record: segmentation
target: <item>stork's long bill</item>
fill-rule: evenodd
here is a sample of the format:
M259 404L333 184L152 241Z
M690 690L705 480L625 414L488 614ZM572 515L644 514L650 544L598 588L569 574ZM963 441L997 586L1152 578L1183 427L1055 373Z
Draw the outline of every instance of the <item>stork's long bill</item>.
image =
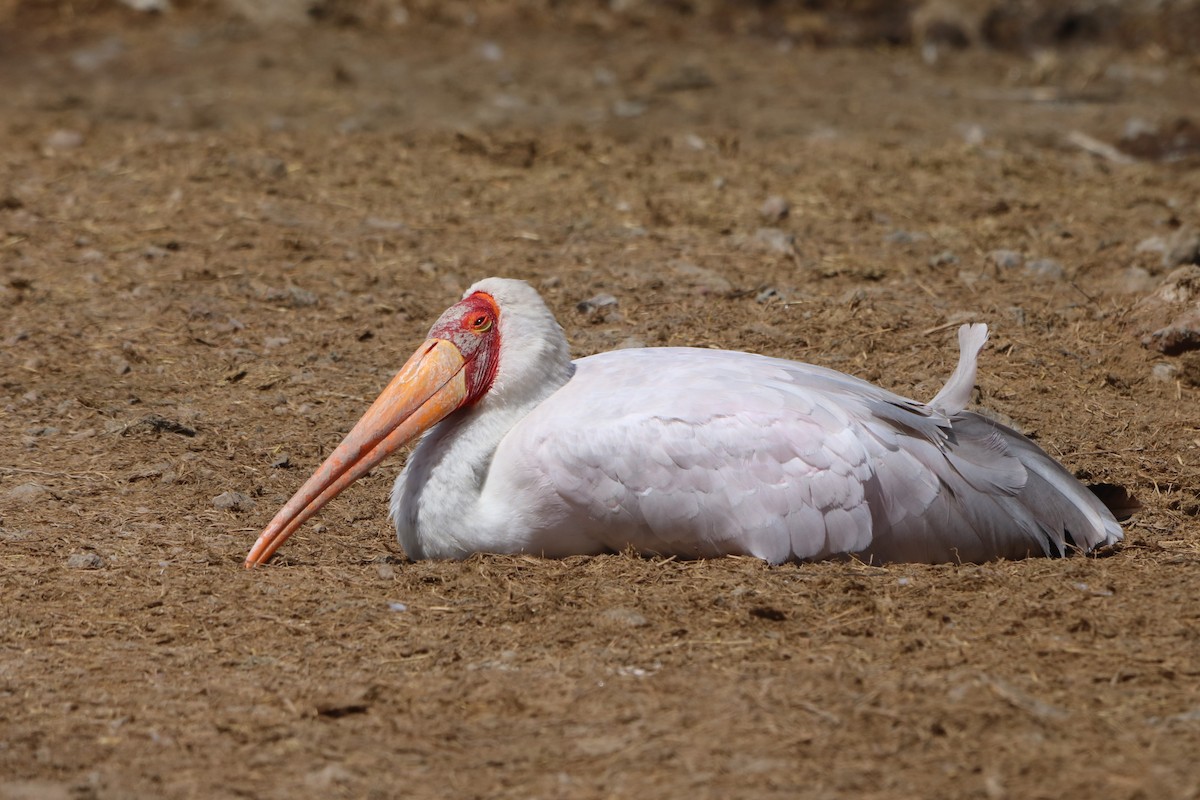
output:
M247 568L266 562L301 525L341 492L389 456L458 409L475 401L487 390L494 376L498 346L497 308L493 299L480 291L451 307L433 327L427 340L414 353L333 452L273 518L260 535L244 562Z

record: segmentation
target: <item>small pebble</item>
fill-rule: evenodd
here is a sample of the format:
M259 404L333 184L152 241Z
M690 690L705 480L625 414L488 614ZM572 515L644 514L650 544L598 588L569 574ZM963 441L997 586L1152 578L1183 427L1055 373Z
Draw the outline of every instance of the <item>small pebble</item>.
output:
M956 265L960 263L959 257L952 251L946 250L930 258L929 265L934 268L949 265Z
M478 49L478 54L483 60L494 63L502 61L504 56L502 47L494 41L488 41L481 44Z
M928 239L927 235L917 232L913 232L902 230L895 230L884 237L885 243L894 244L911 244Z
M592 75L592 79L595 85L601 87L609 87L615 85L618 79L615 73L611 70L602 66L598 66L593 69Z
M786 254L794 253L795 236L777 228L759 228L754 235L754 241L765 249L775 252Z
M29 505L47 500L52 496L52 492L46 487L36 483L28 482L16 486L6 492L5 497L7 501L24 505Z
M1163 254L1167 251L1168 246L1164 238L1160 236L1151 236L1139 242L1134 249L1134 253L1156 253Z
M1131 294L1143 294L1152 290L1155 285L1155 280L1146 269L1140 267L1132 266L1125 269L1121 274L1121 284L1124 291Z
M104 561L97 553L90 552L72 554L66 561L66 567L72 569L101 569L104 565Z
M613 103L612 110L613 114L619 118L632 118L640 116L646 112L647 106L643 103L627 100L619 100Z
M271 288L266 290L263 296L264 300L270 302L281 302L294 308L308 307L318 305L318 296L312 292L296 287L290 287L286 289Z
M368 216L364 222L365 227L378 230L399 232L408 230L408 226L403 222L398 220L386 219L372 216Z
M106 39L95 45L75 51L70 57L71 64L81 72L90 73L98 70L120 56L125 49L121 39L114 36Z
M0 528L0 541L7 542L15 542L29 540L35 538L35 531L28 529L16 530Z
M1161 362L1154 365L1151 370L1151 374L1154 379L1164 382L1170 383L1174 383L1180 373L1180 368L1174 364L1165 362Z
M984 144L986 140L986 131L982 126L976 123L968 124L964 123L955 127L960 134L965 144L972 147L978 147Z
M1164 268L1171 269L1181 265L1192 264L1200 264L1200 230L1187 228L1181 228L1166 241L1162 262Z
M1000 269L1013 269L1019 267L1023 262L1023 257L1020 252L1004 249L997 249L989 252L987 255L988 260Z
M45 141L46 148L53 151L61 151L77 149L83 144L84 139L83 134L77 131L65 129L58 129L49 135Z
M766 222L775 223L780 221L788 216L790 212L790 203L783 196L772 195L764 201L759 210L760 215Z
M606 293L602 293L594 296L586 300L577 303L576 308L579 312L587 314L592 314L599 311L610 310L615 310L619 302L615 296Z
M405 612L408 610L408 606L404 603L400 602L389 602L388 607L390 611L399 613L401 612Z
M602 621L624 627L639 628L649 626L649 621L645 616L636 610L625 607L614 607L602 611L599 615Z
M121 3L135 11L143 13L164 13L170 10L170 3L166 0L121 0Z
M756 296L756 302L760 304L765 304L771 302L780 301L784 298L782 294L776 287L768 286L760 290Z
M214 507L218 509L225 510L246 511L254 508L256 504L254 500L247 495L241 492L229 491L216 496L212 501Z
M1024 271L1028 274L1039 278L1051 280L1060 280L1064 278L1065 274L1064 269L1060 263L1053 259L1038 259L1028 263L1025 267Z
M290 287L288 293L293 307L303 307L314 306L319 302L316 293L295 287Z
M1178 355L1186 352L1200 349L1200 306L1188 310L1179 315L1167 326L1153 332L1143 339L1143 345L1154 348L1167 355Z
M722 275L714 270L702 267L683 261L676 261L671 264L671 269L679 284L692 288L702 294L727 294L733 290L731 282Z

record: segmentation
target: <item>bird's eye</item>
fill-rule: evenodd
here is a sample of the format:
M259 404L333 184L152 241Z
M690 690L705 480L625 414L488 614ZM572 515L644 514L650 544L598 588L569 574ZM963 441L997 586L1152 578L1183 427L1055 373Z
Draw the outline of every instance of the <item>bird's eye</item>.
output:
M470 329L477 333L482 333L486 332L491 328L492 322L490 317L484 314L480 314L470 318Z

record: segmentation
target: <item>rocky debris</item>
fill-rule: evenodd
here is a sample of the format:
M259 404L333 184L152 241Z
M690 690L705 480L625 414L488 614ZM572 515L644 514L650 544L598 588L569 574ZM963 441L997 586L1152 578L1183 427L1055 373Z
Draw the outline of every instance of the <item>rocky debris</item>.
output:
M1140 267L1131 266L1121 272L1121 287L1124 292L1131 294L1143 294L1153 290L1155 282L1149 271Z
M234 491L227 491L213 498L212 503L215 508L222 510L230 510L239 512L251 510L257 505L251 497L243 493Z
M84 137L81 132L67 129L57 129L48 136L44 143L45 150L49 153L67 151L77 149L84 143Z
M783 196L773 195L767 198L762 204L759 209L759 214L767 223L776 223L786 218L790 212L791 205Z
M491 63L498 63L504 59L504 51L500 44L494 41L488 41L483 42L479 45L476 51L480 58Z
M1134 253L1161 253L1161 265L1165 270L1188 264L1200 264L1200 229L1189 227L1182 227L1167 236L1151 236L1139 242L1134 249Z
M733 291L733 287L730 281L714 270L702 267L683 261L675 261L670 266L672 274L677 283L704 295L726 295Z
M977 123L961 123L955 126L955 130L961 135L964 144L968 146L977 148L982 146L987 141L987 131L983 126Z
M27 482L18 485L8 490L4 496L7 502L20 505L31 505L51 499L54 495L52 491L43 485L31 482Z
M1059 262L1053 259L1044 259L1032 260L1026 264L1024 272L1033 277L1045 280L1062 280L1065 275L1065 270Z
M751 239L758 249L789 255L795 254L795 236L778 228L759 228Z
M1191 264L1177 269L1167 275L1155 291L1138 302L1131 313L1135 333L1141 336L1142 345L1168 355L1177 355L1192 350L1200 349L1200 265Z
M602 293L576 303L575 306L576 311L585 314L594 314L599 312L612 311L616 311L618 304L616 297L606 293Z
M374 216L369 216L364 219L363 224L365 228L375 230L393 232L405 232L409 230L409 225L402 221Z
M165 418L156 414L150 414L133 423L122 424L116 429L124 435L147 430L151 431L157 434L164 433L171 433L187 437L194 437L197 433L196 429L181 422Z
M666 93L671 93L702 90L715 86L716 82L704 67L694 64L688 64L678 68L656 81L654 88L657 92Z
M73 52L70 57L70 62L75 69L85 73L94 73L116 59L124 53L125 47L122 39L116 36L110 36L95 44L80 49Z
M1200 160L1200 125L1188 118L1179 118L1162 127L1149 124L1141 120L1131 121L1117 146L1120 151L1135 159L1165 163L1173 163L1186 161L1194 163Z
M265 302L279 303L294 308L310 307L318 304L319 299L315 293L293 286L285 289L273 288L268 289L263 293L262 298Z
M914 42L920 49L923 59L930 64L936 63L941 49L962 49L978 42L981 37L984 9L979 5L948 2L944 0L930 0L921 4L912 12L911 23Z
M929 237L923 233L897 229L885 235L884 240L885 244L909 245L926 240Z
M603 611L598 615L601 622L616 627L639 628L647 627L650 623L644 615L633 609L626 607L611 607Z
M624 319L618 308L617 297L606 293L601 293L575 303L575 309L588 318L589 323L597 324L602 323L618 323Z
M171 464L167 462L159 462L152 464L142 464L138 465L126 475L126 481L132 483L157 478L162 485L173 484L177 479L177 473Z
M619 99L612 104L612 111L613 115L619 118L626 119L634 118L642 115L648 110L648 106L644 103L638 101L625 99Z
M762 304L778 301L782 301L784 298L783 293L777 288L773 286L763 286L756 294L755 299L757 303Z
M1189 264L1200 264L1200 229L1192 228L1180 228L1167 239L1162 262L1164 267L1168 269Z
M1014 269L1021 266L1024 260L1022 254L1014 250L1002 249L991 250L987 255L987 259L998 268L1003 270Z
M1154 365L1151 370L1151 376L1156 380L1168 383L1174 383L1178 378L1181 370L1179 366L1175 364L1167 362L1161 362Z
M929 263L930 267L935 268L946 266L952 266L960 263L960 259L953 251L945 250L929 259Z
M1129 164L1134 163L1135 159L1108 143L1077 130L1069 133L1066 138L1067 142L1091 154L1105 159L1116 164Z
M150 14L158 14L165 13L171 10L170 3L166 0L120 0L122 4L136 12Z
M1167 355L1178 355L1188 351L1200 349L1200 308L1193 308L1177 317L1168 325L1151 333L1143 339L1143 344Z
M97 554L93 552L74 553L66 559L65 564L67 568L72 569L94 570L103 568L105 564L104 560Z

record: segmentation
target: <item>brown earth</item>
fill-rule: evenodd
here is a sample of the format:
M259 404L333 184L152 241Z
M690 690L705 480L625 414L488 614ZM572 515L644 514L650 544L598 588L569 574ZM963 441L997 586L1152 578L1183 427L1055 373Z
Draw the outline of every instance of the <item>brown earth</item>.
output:
M1128 312L1172 265L1162 249L1200 225L1200 176L1194 160L1135 161L1105 146L1196 114L1200 69L1191 56L1097 46L1031 54L970 49L816 48L782 38L699 26L493 23L264 27L197 12L142 19L130 12L7 30L0 53L0 598L0 797L1188 797L1200 796L1200 424L1196 366L1143 349ZM240 563L259 529L344 433L441 311L471 281L496 273L540 285L580 355L637 341L747 349L833 366L918 398L930 398L953 366L955 323L986 320L995 332L981 362L979 404L1014 420L1085 480L1126 485L1145 503L1113 556L964 566L765 565L741 558L689 564L619 555L561 561L480 556L464 563L406 562L384 512L396 463L366 478L288 543L271 567L246 572ZM575 305L601 292L619 299L618 313L584 314Z

